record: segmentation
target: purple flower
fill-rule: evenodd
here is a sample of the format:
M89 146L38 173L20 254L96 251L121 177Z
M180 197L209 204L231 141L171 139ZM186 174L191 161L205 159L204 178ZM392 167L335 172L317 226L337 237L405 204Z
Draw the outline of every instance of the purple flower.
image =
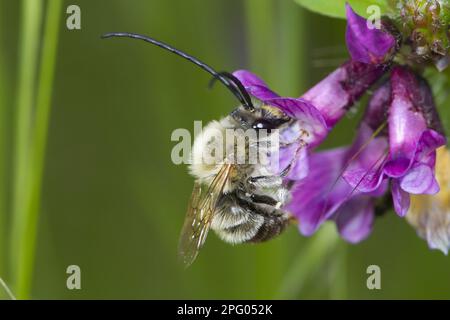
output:
M312 234L327 220L334 221L342 237L353 244L365 239L371 232L378 200L390 190L394 208L398 215L404 216L410 208L410 195L433 195L440 191L439 184L435 177L436 149L446 144L446 140L430 89L426 81L414 74L409 68L397 66L391 71L389 80L377 89L371 98L353 144L349 146L315 153L314 148L319 145L355 102L388 71L398 45L395 37L386 31L386 25L382 25L380 29L370 28L366 20L358 15L347 4L347 15L348 21L346 33L347 46L352 59L345 63L299 98L280 97L256 76L247 71L238 71L234 73L251 95L261 102L278 108L293 119L289 126L281 132L280 167L292 166L287 179L292 183L291 200L284 208L298 219L300 232L307 236ZM428 223L426 230L440 230L432 235L433 245L445 243L448 248L448 239L442 243L442 229Z
M383 65L373 65L350 60L344 64L304 94L302 97L312 103L322 114L326 122L329 129L331 129L345 114L352 105L387 71L387 67Z
M387 139L382 137L371 139L378 126L377 122L385 116L386 92L390 88L384 86L377 90L369 104L355 140L351 146L338 148L333 150L311 153L309 161L310 168L309 174L304 180L296 181L292 189L292 200L285 208L299 220L299 228L301 233L307 236L311 235L327 220L334 220L342 237L349 242L356 243L366 238L371 232L374 216L376 198L385 194L388 187L387 180L369 193L364 194L348 184L343 178L343 174L346 169L371 166L374 161L382 156L384 151L387 147Z
M441 130L440 122L433 101L431 91L426 82L415 75L407 68L395 67L391 75L391 91L388 121L388 138L389 146L386 150L384 156L370 165L364 165L347 171L344 176L348 183L362 193L370 193L377 189L385 179L389 179L391 183L391 189L395 210L400 216L404 216L410 207L410 194L435 194L440 190L434 174L435 170L436 149L446 143L446 139Z
M326 136L328 132L342 117L348 110L387 70L386 66L381 65L377 66L353 61L348 61L309 90L300 98L284 98L279 96L271 90L268 87L260 78L248 71L244 70L240 70L233 73L241 82L249 93L256 98L264 103L278 107L288 115L305 123L308 121L315 127L313 131L314 135L314 145L320 143Z
M351 149L347 147L313 153L310 157L310 170L308 176L304 179L296 182L292 189L292 200L285 208L298 219L300 232L305 236L309 236L316 232L322 223L330 219L335 220L341 236L349 242L355 243L364 239L370 234L374 218L374 198L368 195L362 195L358 192L353 192L352 188L345 182L341 175L351 155Z
M388 53L393 52L396 44L395 39L393 36L380 30L368 28L366 19L357 15L347 3L347 19L348 17L346 37L347 45L352 59L344 64L307 92L302 97L311 102L322 114L325 119L327 124L330 129L336 124L354 103L357 100L388 70L388 65L383 63L388 61Z
M353 60L369 64L378 64L383 63L392 57L392 54L396 45L396 40L392 35L379 29L374 28L369 28L367 20L355 13L349 4L346 4L347 25L346 34L346 40L348 49Z

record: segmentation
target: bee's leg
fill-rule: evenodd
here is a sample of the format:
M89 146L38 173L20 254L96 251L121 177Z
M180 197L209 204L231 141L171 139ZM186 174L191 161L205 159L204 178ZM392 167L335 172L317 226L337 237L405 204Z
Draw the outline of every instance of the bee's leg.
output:
M278 200L268 195L262 195L253 193L249 193L244 190L236 190L236 196L240 204L244 207L252 211L260 211L256 206L258 204L263 204L273 208L277 211L285 202L285 195L279 196L277 197L283 199Z
M266 195L250 194L249 196L250 200L254 202L255 203L265 204L270 206L274 206L274 207L278 205L278 201L271 197Z
M260 203L265 204L271 206L273 206L277 204L276 200L269 196L262 196L247 192L243 189L237 189L235 193L236 194L236 198L239 204L240 205L245 208L251 211L257 211L256 204L256 203Z
M252 186L256 187L257 188L272 188L281 186L283 181L281 176L275 176L269 175L271 176L263 176L249 177L248 179L248 183Z
M263 195L254 194L255 192L250 196L251 200L257 203L261 203L277 207L281 207L285 203L287 202L289 195L288 188L283 187L283 176L271 176L263 176L251 177L248 179L248 183L253 191L260 189L271 189L272 191L270 196L266 195L262 196Z
M310 136L310 134L307 130L301 129L301 133L300 134L297 138L292 141L288 142L280 142L279 145L281 147L288 147L294 144L299 144L303 147L307 145L306 141L304 139Z
M285 178L290 172L295 163L299 160L301 153L302 150L308 146L308 144L304 139L304 138L309 136L309 132L305 131L307 130L302 130L302 132L299 137L295 140L291 142L285 143L280 143L280 147L288 147L294 144L298 144L298 146L293 157L290 161L287 167L283 169L283 170L280 174L281 177Z

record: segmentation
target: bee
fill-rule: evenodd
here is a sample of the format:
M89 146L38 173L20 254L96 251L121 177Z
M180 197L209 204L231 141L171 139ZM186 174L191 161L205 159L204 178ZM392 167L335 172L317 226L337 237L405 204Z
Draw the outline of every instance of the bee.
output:
M228 72L218 72L208 65L193 57L167 44L139 34L121 33L104 34L103 38L126 37L145 41L169 51L188 60L212 75L212 83L217 80L230 90L240 103L230 114L218 121L213 121L206 126L200 135L195 138L192 150L192 163L189 168L195 180L179 242L178 254L181 261L185 266L191 265L204 244L210 229L214 230L219 237L226 242L233 244L262 242L273 238L280 234L293 219L282 207L289 199L288 187L283 184L283 177L289 172L290 164L278 174L272 174L268 164L244 162L238 163L229 157L239 151L236 142L241 138L245 140L244 151L246 156L265 144L264 152L270 153L271 145L266 143L275 130L281 130L291 125L293 120L277 108L262 103L252 98L238 79ZM203 163L202 158L205 154L212 156L219 147L228 152L214 163ZM226 130L233 130L237 139L211 139L217 132L226 137ZM257 132L264 130L269 133L263 138L259 134L254 137L243 136L248 129L253 129Z

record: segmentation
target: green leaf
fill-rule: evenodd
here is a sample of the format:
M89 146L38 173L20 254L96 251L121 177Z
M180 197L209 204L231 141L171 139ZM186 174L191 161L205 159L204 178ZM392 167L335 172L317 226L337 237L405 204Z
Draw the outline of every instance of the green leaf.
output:
M390 0L295 0L295 2L307 9L320 14L338 18L346 18L345 13L345 5L347 1L357 13L363 16L367 17L370 15L367 11L367 8L372 5L377 5L381 8L381 14L391 12L389 4Z

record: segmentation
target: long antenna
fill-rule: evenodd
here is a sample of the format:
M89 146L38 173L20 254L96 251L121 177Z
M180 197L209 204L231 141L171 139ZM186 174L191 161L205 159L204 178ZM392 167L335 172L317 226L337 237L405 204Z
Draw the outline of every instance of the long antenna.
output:
M246 108L253 111L254 107L250 97L240 81L235 77L227 73L220 73L216 71L211 67L205 63L192 56L169 45L165 43L143 35L132 33L120 32L115 33L109 33L102 35L102 38L124 37L129 38L141 40L152 44L169 51L193 63L204 70L212 75L216 79L223 83L235 96L242 104Z

